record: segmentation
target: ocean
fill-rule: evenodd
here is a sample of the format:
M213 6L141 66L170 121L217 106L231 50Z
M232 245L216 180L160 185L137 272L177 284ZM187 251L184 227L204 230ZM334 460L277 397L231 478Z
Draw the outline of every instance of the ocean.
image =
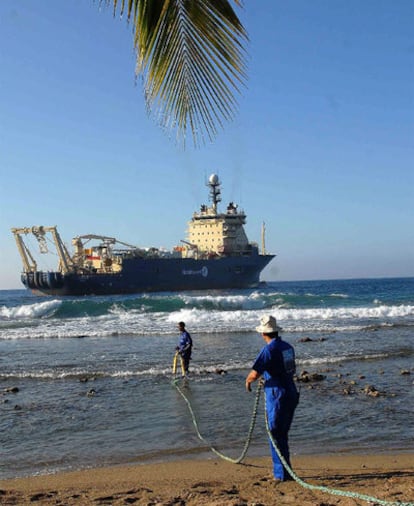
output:
M177 321L184 321L193 338L194 345L189 378L177 380L192 406L201 434L212 445L231 458L237 458L242 451L252 417L255 394L245 392L244 379L264 342L254 330L263 314L273 314L283 328L283 338L295 347L300 401L290 433L291 454L386 452L412 452L414 448L414 278L324 281L270 282L256 289L98 297L40 297L23 290L0 290L0 479L107 465L164 461L173 459L214 456L206 443L198 438L187 405L175 387L172 366L175 347L178 342ZM248 455L261 456L269 453L261 398L255 428Z

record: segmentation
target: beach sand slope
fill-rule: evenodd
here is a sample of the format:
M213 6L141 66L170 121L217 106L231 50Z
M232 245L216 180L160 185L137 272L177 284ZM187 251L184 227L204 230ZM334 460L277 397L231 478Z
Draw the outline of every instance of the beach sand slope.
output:
M316 490L309 490L292 481L276 484L272 478L270 458L247 458L244 464L238 465L215 459L175 461L166 463L109 467L57 474L0 481L0 505L51 505L58 506L85 505L189 506L198 505L221 506L282 506L287 505L310 506L350 506L375 504L353 497L341 497ZM306 456L293 458L293 465L298 476L307 483L376 497L382 501L414 503L414 454L409 454L386 455Z

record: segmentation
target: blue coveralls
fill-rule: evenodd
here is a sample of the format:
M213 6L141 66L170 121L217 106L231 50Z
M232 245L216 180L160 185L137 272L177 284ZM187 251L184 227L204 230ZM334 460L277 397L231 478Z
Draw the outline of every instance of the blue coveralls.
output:
M290 460L288 442L288 432L292 422L295 409L298 403L299 397L293 378L295 371L295 354L292 346L278 337L276 337L261 350L252 368L265 378L264 386L268 421L270 431L282 455L290 467ZM273 473L275 478L282 480L290 479L290 476L284 468L270 440L271 453L273 462Z
M185 329L181 334L179 343L178 350L183 359L184 371L187 374L189 367L189 362L191 358L192 348L192 339L189 333Z

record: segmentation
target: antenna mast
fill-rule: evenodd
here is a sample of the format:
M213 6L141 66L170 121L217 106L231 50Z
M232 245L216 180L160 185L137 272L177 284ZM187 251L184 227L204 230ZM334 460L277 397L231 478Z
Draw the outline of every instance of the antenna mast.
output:
M265 222L263 222L262 225L262 235L261 233L262 239L262 254L265 255L266 255L265 240Z
M212 174L209 179L208 184L210 188L210 198L213 204L212 208L215 215L217 212L217 205L221 200L220 180L216 174Z

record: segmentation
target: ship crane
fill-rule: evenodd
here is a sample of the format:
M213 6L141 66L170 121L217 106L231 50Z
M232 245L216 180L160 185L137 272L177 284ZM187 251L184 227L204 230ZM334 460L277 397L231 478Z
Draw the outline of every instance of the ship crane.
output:
M85 235L78 236L74 239L86 240L88 241L93 239L102 240L103 243L107 245L114 244L121 244L126 247L134 249L138 249L136 246L128 244L128 243L117 240L116 238L99 235L92 234L89 234Z
M48 252L45 236L49 232L51 235L60 261L61 271L64 273L69 272L73 266L73 261L66 247L61 239L56 226L49 227L41 226L32 226L34 227L12 228L12 229L23 264L24 272L35 272L37 269L37 265L30 251L24 242L22 235L32 234L37 240L39 242L40 252L44 254Z

